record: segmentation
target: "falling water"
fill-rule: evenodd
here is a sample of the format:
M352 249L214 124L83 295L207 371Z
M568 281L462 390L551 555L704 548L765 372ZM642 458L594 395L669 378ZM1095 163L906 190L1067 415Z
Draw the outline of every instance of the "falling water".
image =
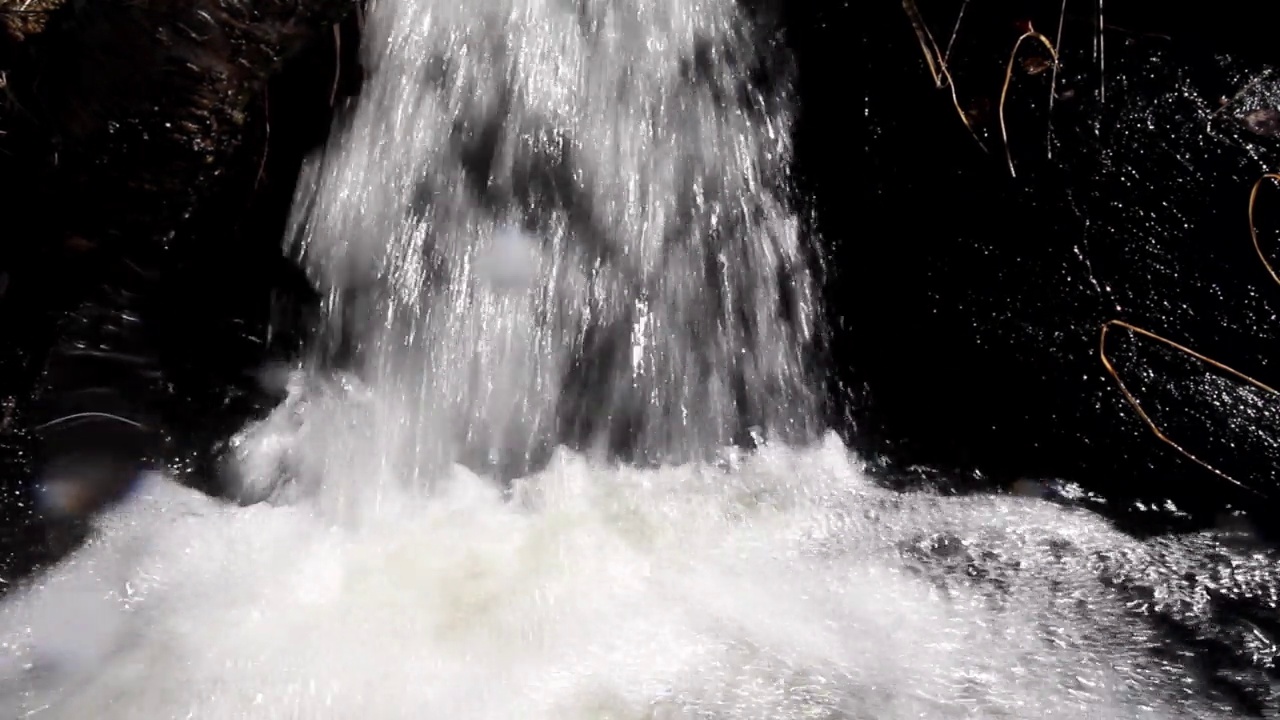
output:
M395 477L422 477L434 463L461 458L473 467L510 476L533 468L557 442L655 463L695 459L748 433L795 440L809 434L814 398L804 356L813 338L815 315L805 236L787 198L791 111L779 88L752 83L751 70L762 69L762 32L729 0L513 0L382 2L370 15L364 58L370 74L359 104L301 183L294 235L315 281L328 294L325 350L349 348L342 359L365 384L400 401L389 415L374 417L377 453L398 452Z
M1275 558L1207 536L1137 542L1090 513L1020 496L949 498L880 488L834 436L811 444L814 396L803 358L816 332L805 240L785 199L790 111L782 96L749 79L766 45L733 0L377 0L368 19L366 90L302 180L293 235L315 282L328 294L326 326L279 409L237 438L238 460L249 489L270 500L246 507L218 502L161 477L148 477L127 501L98 518L90 544L0 604L0 717L378 720L895 720L909 718L1238 718L1237 711L1197 680L1187 653L1151 651L1163 642L1149 615L1193 625L1214 613L1213 597L1274 595ZM1247 654L1266 655L1265 637L1242 625L1223 632ZM730 449L743 431L764 440L753 454Z

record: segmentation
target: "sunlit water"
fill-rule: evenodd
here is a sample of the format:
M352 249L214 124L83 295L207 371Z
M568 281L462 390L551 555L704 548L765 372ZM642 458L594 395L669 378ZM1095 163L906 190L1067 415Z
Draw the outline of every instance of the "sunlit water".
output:
M1184 574L1212 549L1231 584L1267 590L1274 564L1204 537L1138 544L1089 514L1026 498L908 496L877 487L833 437L813 444L816 390L806 353L817 331L806 238L786 197L791 111L782 94L745 82L760 39L731 0L377 0L368 17L366 91L301 181L292 236L316 284L328 295L325 325L280 409L236 439L236 456L247 493L268 501L246 507L220 503L156 475L103 517L89 545L0 605L0 716L113 720L269 718L462 720L1043 718L1222 717L1183 671L1149 651L1161 641L1118 586L1139 579L1153 604L1199 607L1205 587L1186 588ZM723 450L749 429L767 442L750 456ZM482 475L525 475L510 486ZM614 463L624 453L650 464Z

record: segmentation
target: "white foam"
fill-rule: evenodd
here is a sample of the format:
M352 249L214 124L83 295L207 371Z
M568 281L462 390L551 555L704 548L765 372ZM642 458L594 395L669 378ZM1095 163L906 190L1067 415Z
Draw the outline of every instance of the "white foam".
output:
M386 522L345 527L307 506L226 507L166 481L153 480L102 522L98 538L28 592L15 595L0 611L8 677L0 688L0 714L11 718L44 706L40 718L331 718L568 719L633 718L760 718L1145 717L1212 716L1207 710L1171 705L1180 677L1143 655L1144 630L1067 565L1053 565L1044 549L1051 540L1086 551L1134 545L1093 518L1028 499L903 497L871 485L833 438L821 449L771 449L730 469L694 466L651 471L600 468L568 454L517 488L509 502L483 479L457 469L428 500L406 496ZM898 548L921 532L949 532L1022 565L1001 593L955 585L940 593L929 572L914 575ZM1056 598L1045 582L1066 578L1076 595ZM1070 610L1083 597L1092 605L1082 613Z

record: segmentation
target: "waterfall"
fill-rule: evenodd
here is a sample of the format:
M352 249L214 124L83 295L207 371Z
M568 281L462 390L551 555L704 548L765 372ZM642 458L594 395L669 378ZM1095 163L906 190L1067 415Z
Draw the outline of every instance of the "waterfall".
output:
M0 604L0 717L123 720L142 718L377 720L844 720L848 718L1238 718L1240 711L1197 667L1210 644L1189 633L1175 645L1165 627L1223 627L1220 641L1259 657L1274 650L1258 626L1226 626L1219 598L1274 598L1275 557L1215 533L1135 540L1088 511L1025 496L895 492L872 480L834 433L813 444L818 390L808 354L818 335L811 248L787 194L791 108L769 65L768 26L724 0L376 0L367 19L365 89L301 179L290 240L326 299L324 321L280 408L239 435L235 451L250 490L273 500L244 507L211 498L161 476L143 478L131 497L94 520L93 541ZM766 440L751 454L725 449L746 433ZM1055 483L1057 498L1083 497L1082 489Z
M366 87L325 148L303 171L290 239L325 298L325 321L310 358L311 367L342 368L379 400L351 441L330 446L335 460L373 452L389 477L422 479L455 460L508 479L537 468L556 444L647 464L692 461L748 435L792 440L812 436L817 398L809 352L818 322L809 241L788 198L792 111L766 25L729 0L380 0L370 9L363 50Z

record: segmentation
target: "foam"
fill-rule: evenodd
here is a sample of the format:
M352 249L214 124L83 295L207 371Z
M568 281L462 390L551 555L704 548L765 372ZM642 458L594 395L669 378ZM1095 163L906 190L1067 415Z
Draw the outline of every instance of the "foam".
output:
M102 519L95 541L0 610L7 668L0 703L7 718L44 706L41 718L485 718L676 718L1139 717L1214 717L1212 708L1175 704L1182 676L1144 654L1151 634L1100 587L1082 562L1094 548L1142 549L1089 515L1021 498L948 499L898 495L872 485L833 437L818 449L769 448L758 457L722 464L645 471L602 467L566 453L505 499L495 486L460 468L441 480L431 498L405 494L381 523L342 524L311 505L235 507L222 505L159 477L148 479L128 502ZM999 591L977 584L944 584L939 568L904 560L902 545L945 531L1020 566ZM1070 593L1046 591L1054 581L1069 583ZM986 571L999 574L1002 562L987 559Z

